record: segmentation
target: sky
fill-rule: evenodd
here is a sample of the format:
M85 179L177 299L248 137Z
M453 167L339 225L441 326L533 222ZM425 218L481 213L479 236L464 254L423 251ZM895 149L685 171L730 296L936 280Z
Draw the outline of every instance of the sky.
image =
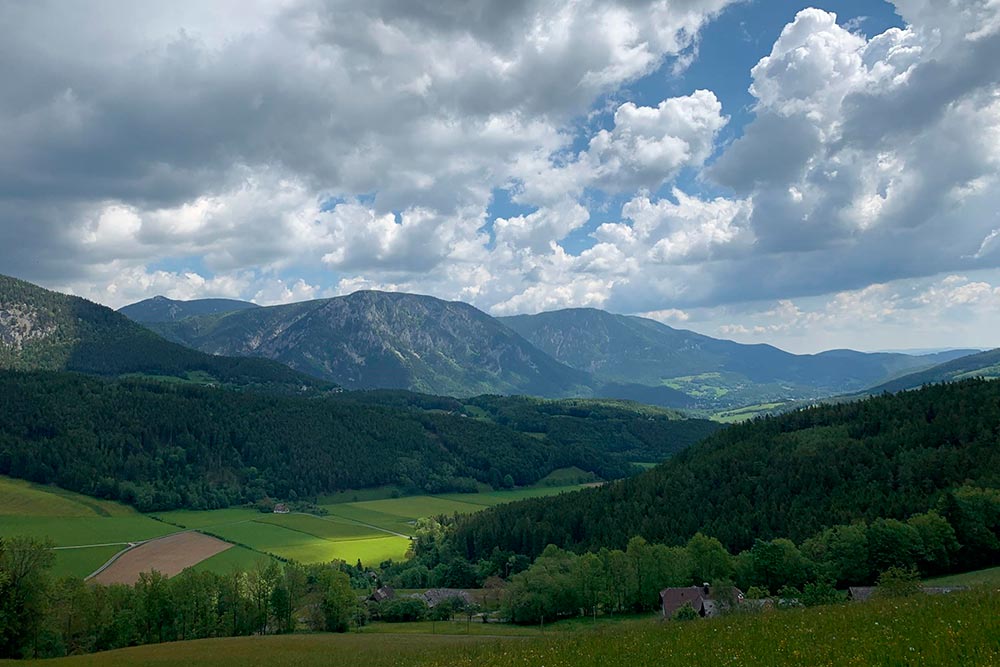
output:
M844 347L866 350L1000 345L1000 0L849 0L806 3L787 0L368 0L63 1L6 0L0 11L0 272L116 307L159 294L174 298L231 297L272 304L345 294L361 289L401 290L468 302L495 316L583 306L641 315L713 336L807 352Z

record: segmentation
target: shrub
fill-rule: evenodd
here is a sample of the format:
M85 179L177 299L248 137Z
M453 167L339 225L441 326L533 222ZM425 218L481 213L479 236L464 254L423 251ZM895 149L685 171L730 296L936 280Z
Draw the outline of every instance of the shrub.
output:
M380 603L379 613L383 621L391 622L400 622L417 621L425 619L428 613L428 607L425 601L420 598L397 598Z
M685 603L684 605L677 609L672 618L677 621L687 621L699 619L699 615L693 608L690 603Z
M879 597L890 598L907 597L921 592L921 588L919 574L916 568L911 566L907 568L897 567L891 567L879 575L875 594Z

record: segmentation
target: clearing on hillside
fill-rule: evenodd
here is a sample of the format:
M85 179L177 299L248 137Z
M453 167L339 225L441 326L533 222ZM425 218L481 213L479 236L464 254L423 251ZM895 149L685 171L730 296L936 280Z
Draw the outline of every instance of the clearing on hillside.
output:
M233 545L213 537L195 532L183 532L147 542L123 554L108 567L92 579L101 584L123 583L132 584L138 581L140 573L155 570L167 576L174 576L183 570L232 547Z

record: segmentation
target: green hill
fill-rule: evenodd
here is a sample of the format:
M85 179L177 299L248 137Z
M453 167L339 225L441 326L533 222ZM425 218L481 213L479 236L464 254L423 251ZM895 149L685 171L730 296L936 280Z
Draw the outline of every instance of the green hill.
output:
M457 523L454 542L472 561L496 548L535 556L549 543L579 550L623 547L635 534L657 543L680 544L699 531L718 538L733 553L751 547L755 539L786 537L799 542L832 525L882 518L902 519L938 506L946 515L953 503L948 494L964 484L1000 490L1000 383L972 380L844 404L823 406L754 421L724 429L646 473L609 485L543 500L531 500L494 508ZM993 533L959 536L970 559L1000 551L1000 517L983 516Z
M869 389L866 393L875 394L886 392L893 392L914 389L927 384L960 380L973 377L981 377L991 379L1000 378L1000 349L995 349L958 358L915 373L911 373Z
M0 276L0 368L19 370L66 370L106 376L133 374L164 376L190 381L219 383L231 385L280 387L296 391L304 387L324 388L330 385L271 361L255 359L219 357L199 352L166 340L115 311L83 299L54 292L11 277Z
M467 304L411 294L363 291L343 297L252 309L210 316L192 317L176 322L152 323L151 327L173 341L213 354L260 357L278 361L298 370L352 389L399 388L434 394L468 396L486 393L529 394L553 397L590 394L588 375L561 364L488 315Z

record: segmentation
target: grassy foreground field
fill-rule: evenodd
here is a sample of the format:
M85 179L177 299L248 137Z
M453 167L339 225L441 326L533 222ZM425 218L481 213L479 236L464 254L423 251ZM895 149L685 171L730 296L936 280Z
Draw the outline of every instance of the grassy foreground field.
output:
M73 667L100 667L122 664L149 666L184 665L188 667L229 666L269 667L279 665L346 667L503 667L526 666L564 667L601 667L612 665L671 667L717 667L721 665L816 666L987 666L1000 664L1000 593L993 588L942 596L917 596L912 598L729 617L685 623L634 620L592 631L535 633L534 637L388 634L297 635L205 640L147 646L92 655L37 662L17 663Z

